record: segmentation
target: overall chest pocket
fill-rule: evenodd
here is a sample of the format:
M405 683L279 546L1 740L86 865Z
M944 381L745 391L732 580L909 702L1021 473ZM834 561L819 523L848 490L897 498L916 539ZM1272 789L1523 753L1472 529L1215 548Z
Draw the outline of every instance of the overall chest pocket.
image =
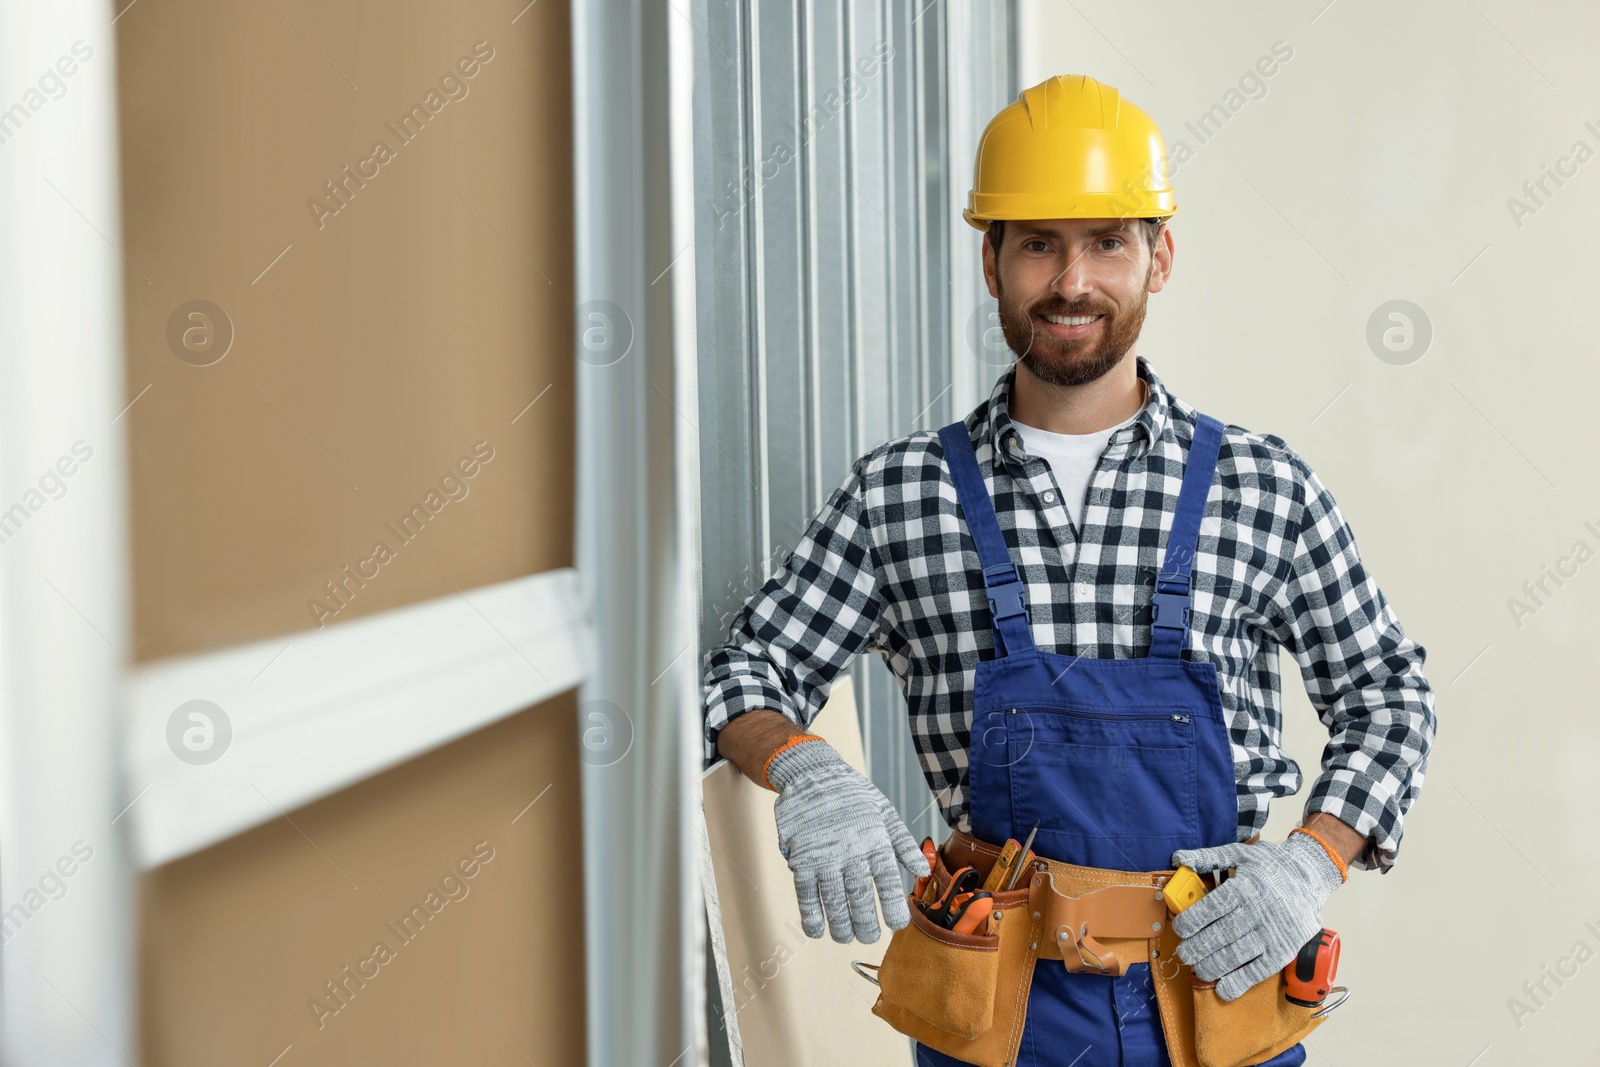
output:
M1012 826L1025 831L1038 823L1041 854L1073 862L1122 869L1164 869L1173 850L1198 840L1200 825L1197 790L1197 748L1193 715L1181 708L1152 708L1129 712L1082 709L1021 709L1010 718L1006 744L1011 790Z

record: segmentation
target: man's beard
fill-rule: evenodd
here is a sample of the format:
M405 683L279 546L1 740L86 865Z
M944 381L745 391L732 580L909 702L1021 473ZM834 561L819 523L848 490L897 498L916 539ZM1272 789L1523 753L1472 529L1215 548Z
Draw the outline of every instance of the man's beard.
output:
M1031 307L1023 308L1015 301L1009 301L1002 286L999 295L999 316L1003 334L1008 345L1034 376L1053 386L1078 386L1098 379L1119 365L1138 338L1147 309L1148 291L1142 290L1137 303L1120 315L1087 299L1069 303L1054 294ZM1062 316L1105 315L1097 330L1098 338L1059 339L1036 327L1035 314Z

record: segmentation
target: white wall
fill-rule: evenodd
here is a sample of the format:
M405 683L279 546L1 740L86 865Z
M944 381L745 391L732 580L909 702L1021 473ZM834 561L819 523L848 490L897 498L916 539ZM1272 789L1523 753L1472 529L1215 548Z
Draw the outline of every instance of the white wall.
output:
M1195 154L1178 168L1174 282L1153 300L1140 350L1181 397L1224 420L1285 437L1320 474L1351 523L1364 557L1409 634L1424 644L1438 700L1439 740L1393 872L1354 874L1323 915L1346 941L1341 973L1353 997L1314 1037L1311 1064L1566 1064L1595 1061L1600 984L1600 870L1590 813L1600 806L1593 672L1600 562L1589 562L1518 626L1507 602L1580 541L1600 552L1600 493L1589 410L1600 375L1585 295L1600 285L1593 244L1600 229L1600 158L1591 159L1518 225L1506 202L1581 141L1600 154L1600 81L1587 46L1600 39L1600 9L1571 1L1520 8L1503 0L1395 5L1359 2L1143 4L1030 2L1037 29L1022 67L1036 81L1052 73L1087 73L1118 88L1160 122L1173 155L1181 138ZM1433 323L1433 343L1421 360L1400 367L1378 360L1364 339L1369 315L1392 298L1414 301ZM1324 734L1285 655L1287 741L1309 784L1273 811L1268 839L1292 827L1318 768ZM1294 53L1205 145L1184 127L1224 96L1280 40ZM1588 947L1575 974L1534 1002L1521 990L1582 943ZM1514 1020L1510 997L1533 1010Z

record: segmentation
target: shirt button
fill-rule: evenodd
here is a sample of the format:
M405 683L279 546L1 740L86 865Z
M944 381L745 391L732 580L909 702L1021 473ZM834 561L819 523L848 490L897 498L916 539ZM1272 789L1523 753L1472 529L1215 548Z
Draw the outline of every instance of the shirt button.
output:
M1053 490L1048 490L1044 492L1042 499L1047 503L1054 503L1056 495Z
M1084 598L1092 597L1095 588L1089 583L1083 582L1077 582L1074 587L1076 593L1079 597Z

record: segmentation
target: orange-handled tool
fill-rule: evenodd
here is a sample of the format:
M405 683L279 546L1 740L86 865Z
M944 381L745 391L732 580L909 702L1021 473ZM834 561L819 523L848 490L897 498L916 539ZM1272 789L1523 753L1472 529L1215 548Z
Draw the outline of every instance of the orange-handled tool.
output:
M917 877L914 885L913 896L919 900L923 897L931 877L932 870L937 866L938 859L937 848L931 837L926 837L922 843L921 850L928 862L930 870L930 874Z
M980 890L972 895L960 911L960 917L951 929L956 933L973 934L980 925L986 921L993 911L993 898L989 892Z
M937 899L924 905L924 913L931 922L945 929L951 929L961 916L961 909L971 899L982 880L975 868L967 866L954 873L948 886L944 887Z

